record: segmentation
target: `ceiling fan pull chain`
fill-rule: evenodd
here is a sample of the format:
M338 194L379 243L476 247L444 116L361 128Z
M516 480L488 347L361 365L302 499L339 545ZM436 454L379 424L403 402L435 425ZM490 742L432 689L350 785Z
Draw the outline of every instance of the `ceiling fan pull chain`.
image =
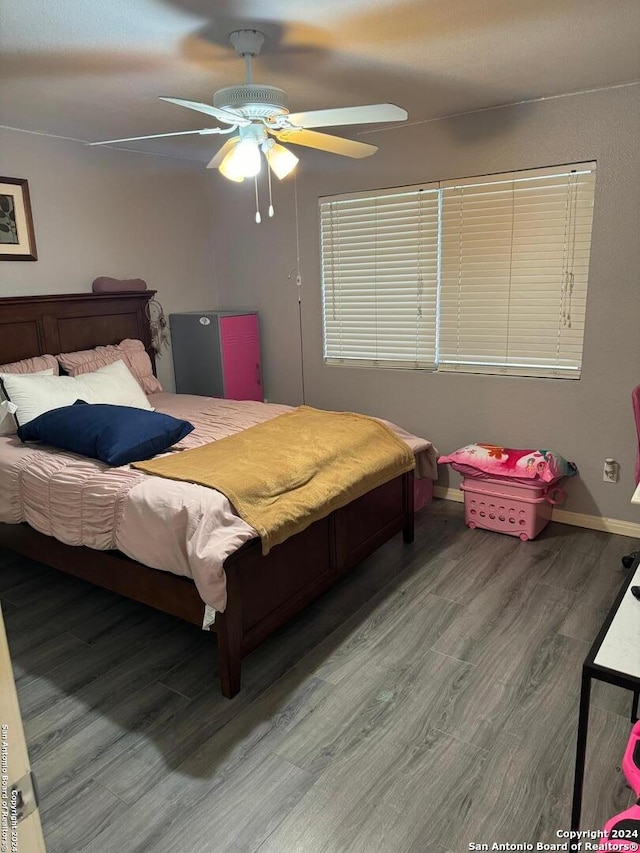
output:
M261 215L259 210L259 206L258 187L257 174L254 178L255 192L256 205L256 209L255 220L257 224L261 223Z
M268 216L273 219L274 213L274 209L272 201L272 183L271 168L267 162L268 183L269 201Z

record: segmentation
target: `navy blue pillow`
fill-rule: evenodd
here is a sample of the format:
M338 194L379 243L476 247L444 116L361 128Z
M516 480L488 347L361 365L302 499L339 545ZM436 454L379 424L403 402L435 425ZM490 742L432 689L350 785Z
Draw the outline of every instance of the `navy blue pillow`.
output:
M18 436L23 442L37 441L117 466L147 459L166 450L194 430L193 424L165 414L131 407L103 404L91 404L78 400L73 405L52 410L37 417L18 429Z

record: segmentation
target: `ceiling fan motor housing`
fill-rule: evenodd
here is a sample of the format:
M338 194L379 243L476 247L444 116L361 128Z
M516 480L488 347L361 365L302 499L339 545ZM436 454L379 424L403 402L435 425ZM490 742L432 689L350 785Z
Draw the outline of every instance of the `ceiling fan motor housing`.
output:
M247 118L254 119L269 118L287 114L289 112L287 107L288 101L286 92L276 87L250 83L226 87L217 91L214 95L213 106L222 109L230 109Z

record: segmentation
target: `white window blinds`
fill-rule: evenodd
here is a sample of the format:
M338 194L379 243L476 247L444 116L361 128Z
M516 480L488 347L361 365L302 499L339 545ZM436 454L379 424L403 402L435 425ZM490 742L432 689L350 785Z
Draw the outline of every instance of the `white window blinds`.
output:
M595 163L578 164L320 199L325 362L341 364L569 378L579 378L581 369L595 179Z
M595 163L442 183L442 213L439 350L439 370L579 378L581 368L595 176Z
M434 368L436 363L436 326L438 279L439 192L437 185L320 199L325 360L330 363L405 368Z

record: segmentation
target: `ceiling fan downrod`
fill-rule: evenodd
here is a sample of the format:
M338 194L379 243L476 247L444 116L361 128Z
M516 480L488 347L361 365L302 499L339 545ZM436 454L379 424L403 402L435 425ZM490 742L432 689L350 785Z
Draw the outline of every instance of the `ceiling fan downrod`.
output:
M253 57L259 55L265 40L264 34L256 30L251 29L235 30L230 34L229 38L237 54L244 60L246 77L245 84L253 84L252 65Z

